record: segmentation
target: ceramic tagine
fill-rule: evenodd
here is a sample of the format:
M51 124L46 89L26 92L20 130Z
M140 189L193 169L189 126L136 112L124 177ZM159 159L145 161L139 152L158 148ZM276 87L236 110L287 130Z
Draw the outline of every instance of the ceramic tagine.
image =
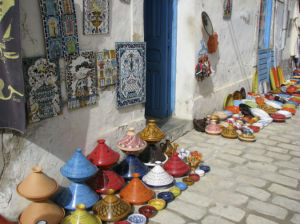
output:
M17 187L17 192L22 196L30 200L34 201L20 214L18 222L21 224L33 224L41 222L41 223L56 224L64 217L65 213L63 209L46 198L50 197L56 190L57 190L58 186L57 182L42 172L42 167L38 166L32 167L32 173L25 178Z
M175 177L180 177L188 173L190 169L190 167L181 160L178 155L180 154L176 152L172 154L172 156L163 166L164 169L171 175Z
M165 136L165 135L159 128L155 123L155 120L149 120L148 124L147 125L139 134L140 138L141 138L148 143L148 145L143 152L139 154L139 159L146 164L152 166L154 166L156 161L164 162L168 159L163 152L160 147L158 147L154 144L162 140Z
M209 125L205 128L205 132L208 134L213 135L218 135L220 134L222 130L221 129L217 124L217 121L215 120L211 120Z
M161 166L161 162L157 161L155 166L142 178L142 180L147 186L152 187L168 187L174 184L174 180L173 176L169 175Z
M96 192L104 194L109 189L113 189L116 191L120 189L124 184L124 178L120 176L109 167L118 161L120 156L118 152L116 152L106 145L104 139L100 139L99 141L98 139L98 144L94 150L87 157L94 165L98 166L98 170L99 169L97 173L93 178L89 179L88 183Z
M249 129L245 129L241 132L243 133L238 136L239 140L246 142L255 142L256 140L256 139L251 130Z
M103 199L97 202L93 207L93 211L96 216L102 220L111 222L112 221L117 221L122 219L127 216L130 212L131 211L131 207L130 203L124 200L117 197L114 193L115 191L112 189L108 189L107 192L107 196Z
M91 189L84 181L88 179L92 176L96 174L98 170L96 166L91 163L81 152L83 150L80 148L76 148L75 152L71 158L66 162L64 166L61 167L60 171L62 175L73 181L66 190L63 191L56 199L57 203L64 207L65 209L70 210L75 210L77 204L85 204L87 209L93 206L99 199L98 194Z
M94 216L85 210L86 208L87 207L83 204L79 204L76 206L76 210L70 214L71 215L65 217L62 221L61 224L77 224L81 223L96 224L102 224L102 222L100 218Z
M154 191L146 186L139 178L139 173L135 173L133 174L133 178L120 192L120 197L134 205L143 204L149 201L154 195Z
M233 126L233 124L231 123L229 123L229 126L223 129L223 131L221 133L222 136L226 138L229 138L233 139L238 137L238 134Z
M120 164L117 168L117 172L123 177L126 179L130 179L133 178L133 173L139 173L141 177L145 175L148 171L149 168L146 166L137 158L135 154L139 153L142 150L147 146L147 143L143 140L135 133L135 129L133 128L128 128L128 131L126 135L117 143L117 147L127 154L128 155Z

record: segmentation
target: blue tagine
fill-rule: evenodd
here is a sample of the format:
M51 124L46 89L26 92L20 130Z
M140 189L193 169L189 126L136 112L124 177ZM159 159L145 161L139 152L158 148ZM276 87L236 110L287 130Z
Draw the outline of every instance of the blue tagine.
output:
M61 174L71 180L73 183L56 198L56 202L66 209L69 210L75 210L77 204L85 204L87 209L93 206L99 199L99 195L95 192L87 185L84 182L92 176L98 171L98 168L94 165L81 153L82 149L77 148L75 152L71 158L66 162L64 166L62 166L60 170Z

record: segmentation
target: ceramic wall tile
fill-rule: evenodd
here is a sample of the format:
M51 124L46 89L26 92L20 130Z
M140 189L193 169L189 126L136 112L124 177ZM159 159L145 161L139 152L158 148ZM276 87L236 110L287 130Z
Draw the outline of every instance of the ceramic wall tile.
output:
M83 0L83 32L85 35L92 34L107 34L109 31L109 0L96 0L92 1L88 0Z
M95 57L93 52L83 52L78 55L72 55L67 58L66 75L66 84L68 99L68 108L73 109L82 107L96 103L96 89L97 85L96 68L96 64Z
M116 42L116 53L117 61L119 68L119 80L117 83L117 91L116 89L117 97L117 108L125 107L136 104L143 103L146 101L146 42Z
M43 58L28 58L23 60L23 64L25 87L26 99L27 115L29 123L36 122L48 118L56 116L62 113L61 89L60 85L60 81L59 68L57 60L48 61L47 59Z
M96 56L97 64L98 87L103 87L115 84L118 80L118 68L115 54L115 50L103 50L105 51L97 52Z

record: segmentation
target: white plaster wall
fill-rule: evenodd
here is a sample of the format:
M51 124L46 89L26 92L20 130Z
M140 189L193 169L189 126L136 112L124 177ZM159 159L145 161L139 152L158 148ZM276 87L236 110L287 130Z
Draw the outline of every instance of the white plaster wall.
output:
M96 141L100 138L105 138L108 145L116 150L116 143L126 132L127 126L135 126L138 132L143 129L145 124L144 111L144 105L141 104L118 110L116 108L116 104L115 87L113 86L100 90L96 105L87 107L73 111L68 111L66 104L64 60L60 60L61 74L64 106L63 115L45 120L35 124L29 125L26 130L26 134L22 136L8 132L0 134L0 214L9 218L15 220L29 202L21 197L16 192L16 185L20 182L30 173L31 167L38 165L43 166L44 172L58 181L61 186L65 186L69 183L59 172L60 167L68 160L77 147L82 147L87 155L96 145ZM126 4L123 0L111 0L110 27L110 33L106 35L94 35L86 36L82 34L82 0L75 0L79 42L80 51L91 50L96 51L104 49L114 49L116 41L144 41L143 26L143 1L139 0L131 0L131 4ZM43 32L41 19L38 2L37 0L27 0L25 1L20 1L21 13L22 51L24 57L41 56L45 55Z
M258 18L259 12L259 1L234 1L231 20L223 20L223 1L187 0L179 0L178 5L178 31L177 66L176 89L176 101L175 112L176 116L189 119L202 117L216 110L222 109L223 101L224 96L236 90L239 90L242 86L249 90L252 82L252 76L255 70L256 63ZM212 22L214 30L218 34L219 46L217 51L213 54L209 54L210 61L215 72L201 82L196 80L194 74L197 58L197 54L200 48L200 40L204 39L206 43L209 38L202 25L201 11L206 11Z

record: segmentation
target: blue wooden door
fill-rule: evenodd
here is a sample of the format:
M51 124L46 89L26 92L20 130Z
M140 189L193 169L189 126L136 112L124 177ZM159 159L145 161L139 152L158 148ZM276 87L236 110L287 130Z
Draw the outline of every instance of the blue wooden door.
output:
M172 102L175 97L172 90L176 87L171 85L172 81L172 67L177 67L175 66L171 67L174 51L173 47L176 47L176 43L174 43L174 36L172 36L173 30L172 24L174 16L173 13L173 0L144 0L144 36L147 48L147 57L146 102L146 115L151 117L164 118L170 116L173 110L173 106Z

